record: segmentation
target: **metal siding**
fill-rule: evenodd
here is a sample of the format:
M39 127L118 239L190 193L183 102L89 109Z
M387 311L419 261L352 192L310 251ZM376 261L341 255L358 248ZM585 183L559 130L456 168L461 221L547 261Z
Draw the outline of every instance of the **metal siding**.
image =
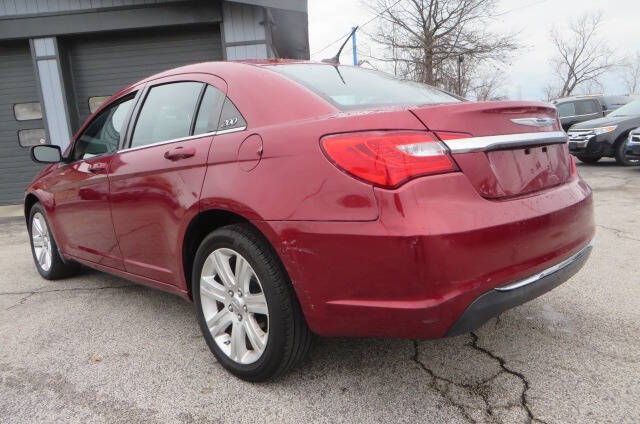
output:
M222 60L222 51L219 25L206 25L156 30L121 32L68 39L65 43L69 55L72 78L75 90L75 99L78 110L79 122L83 122L89 115L88 101L89 97L111 95L129 84L155 73L186 64L214 60Z
M19 43L6 43L0 46L0 102L0 204L13 204L22 202L25 188L41 167L30 160L28 148L19 147L17 133L19 129L44 128L43 120L17 121L14 116L13 107L14 103L39 102L37 87L28 43L23 41Z
M158 4L185 0L82 0L57 0L53 1L47 0L0 0L0 16L26 15L35 14L44 14L66 12L91 9L100 9L112 7L131 6L135 6L147 4Z
M264 40L266 36L264 27L262 23L264 19L263 10L261 7L231 3L225 3L223 7L223 20L225 27L225 35L227 43L231 43L247 41Z

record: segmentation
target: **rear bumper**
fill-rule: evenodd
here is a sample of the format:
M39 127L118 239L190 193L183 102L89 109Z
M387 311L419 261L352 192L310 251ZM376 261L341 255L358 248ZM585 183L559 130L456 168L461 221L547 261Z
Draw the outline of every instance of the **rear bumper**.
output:
M523 197L496 201L483 198L462 172L416 179L395 190L376 189L376 199L380 213L378 220L362 222L294 221L254 221L277 251L292 281L308 323L314 332L323 336L352 336L408 338L437 338L445 336L473 301L494 289L535 275L573 256L587 245L594 235L593 208L590 188L577 176L567 183Z
M580 270L590 256L593 247L592 242L577 253L566 260L526 279L504 286L498 287L482 295L471 303L448 331L446 336L456 336L475 330L491 318L496 316L507 310L534 299L562 284Z

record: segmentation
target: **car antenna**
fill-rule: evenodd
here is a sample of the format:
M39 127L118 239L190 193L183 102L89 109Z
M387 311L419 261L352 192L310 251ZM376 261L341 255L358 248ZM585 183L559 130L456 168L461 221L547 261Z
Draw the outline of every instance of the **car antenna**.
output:
M342 52L348 41L352 38L359 27L360 26L355 26L352 30L349 36L347 37L335 56L331 58L323 59L322 62L337 65L341 64L340 63L340 56Z

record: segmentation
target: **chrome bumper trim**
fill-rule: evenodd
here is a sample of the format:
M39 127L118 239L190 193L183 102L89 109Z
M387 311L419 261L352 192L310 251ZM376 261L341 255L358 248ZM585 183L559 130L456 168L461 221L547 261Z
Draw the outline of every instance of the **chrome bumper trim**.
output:
M536 282L547 276L548 276L570 265L574 262L582 257L587 251L593 247L595 241L591 240L584 248L569 258L528 278L500 287L494 288L495 291L505 292L517 289Z
M558 144L567 142L567 135L562 131L555 131L551 132L540 132L489 136L461 138L443 141L453 153L463 153L520 147L539 145Z

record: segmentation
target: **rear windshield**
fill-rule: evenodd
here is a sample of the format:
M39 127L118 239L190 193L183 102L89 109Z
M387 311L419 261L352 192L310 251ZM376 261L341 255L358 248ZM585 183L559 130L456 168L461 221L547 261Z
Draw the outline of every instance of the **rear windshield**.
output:
M616 108L626 104L632 101L633 100L629 97L625 96L605 96L607 97L603 97L603 100L608 109Z
M277 65L269 68L282 74L303 85L330 102L340 109L345 110L363 109L382 106L407 105L413 105L461 102L455 97L430 86L410 81L399 79L389 74L362 68L346 66L336 66L320 64L293 64L289 65Z
M640 100L635 100L617 109L608 116L631 116L640 115Z

